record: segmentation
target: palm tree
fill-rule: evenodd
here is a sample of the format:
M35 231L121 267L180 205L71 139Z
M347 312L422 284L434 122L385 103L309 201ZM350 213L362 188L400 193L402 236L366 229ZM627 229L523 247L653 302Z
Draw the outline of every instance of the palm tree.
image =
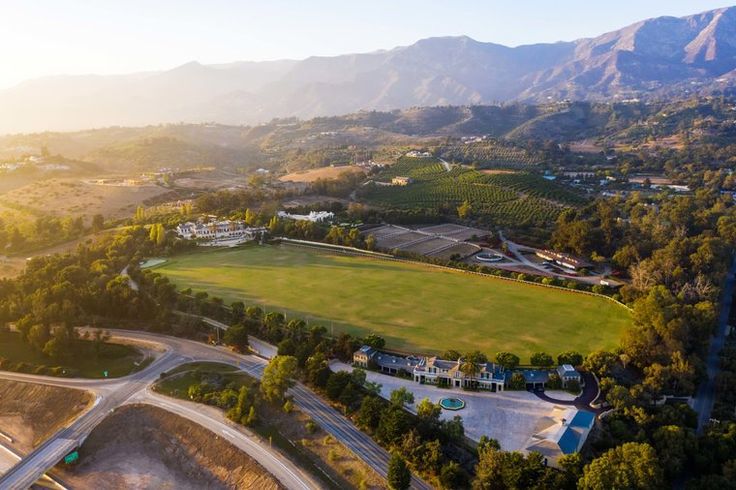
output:
M473 378L475 378L480 371L480 365L473 356L465 356L461 361L459 369L466 377L471 378L471 382L474 386L476 382Z

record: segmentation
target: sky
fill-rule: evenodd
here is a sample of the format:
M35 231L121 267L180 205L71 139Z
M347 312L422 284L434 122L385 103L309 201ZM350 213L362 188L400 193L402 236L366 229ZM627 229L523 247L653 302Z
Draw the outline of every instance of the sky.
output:
M53 75L86 74L112 74L167 69L192 61L210 64L245 60L300 59L315 55L331 55L372 51L410 44L427 36L467 35L477 40L512 46L596 36L646 18L664 15L682 16L729 5L727 1L703 0L444 0L75 0L0 0L0 88L10 87L24 80Z

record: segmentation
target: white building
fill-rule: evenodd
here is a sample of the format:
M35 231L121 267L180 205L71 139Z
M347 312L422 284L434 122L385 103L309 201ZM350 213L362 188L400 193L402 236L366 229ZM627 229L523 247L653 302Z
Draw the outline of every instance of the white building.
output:
M334 213L325 211L312 211L307 215L290 214L284 211L279 211L276 215L280 218L285 218L300 221L322 222L329 221L334 219Z
M261 234L267 231L264 227L255 228L247 227L244 221L221 220L219 221L213 220L208 222L201 221L195 222L187 222L178 225L176 229L178 235L184 239L227 240L238 240L245 241L254 240Z

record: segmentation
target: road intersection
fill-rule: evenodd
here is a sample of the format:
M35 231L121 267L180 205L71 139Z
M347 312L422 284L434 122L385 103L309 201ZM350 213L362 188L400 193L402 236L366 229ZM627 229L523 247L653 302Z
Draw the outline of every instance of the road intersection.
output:
M68 427L59 431L29 454L0 478L0 489L26 489L81 443L100 422L116 408L127 403L148 403L180 415L202 425L242 449L276 477L288 489L320 488L319 484L288 460L239 428L224 421L222 416L216 417L209 407L167 398L151 392L150 387L162 374L184 363L203 361L228 363L257 378L262 376L267 360L253 355L242 355L220 346L214 346L195 341L146 332L113 330L112 341L141 342L159 346L160 354L155 361L139 372L127 377L110 380L83 380L0 372L0 379L46 384L61 387L81 389L92 392L96 397L94 405ZM367 435L356 428L350 421L308 388L298 383L290 391L296 405L327 432L351 450L382 477L386 477L390 454ZM412 487L423 490L432 487L415 476ZM266 343L257 350L273 351Z

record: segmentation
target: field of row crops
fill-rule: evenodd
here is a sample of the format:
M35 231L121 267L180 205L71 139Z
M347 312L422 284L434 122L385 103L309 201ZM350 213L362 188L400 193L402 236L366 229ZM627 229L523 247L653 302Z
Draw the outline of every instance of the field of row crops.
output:
M480 143L462 144L454 145L443 148L440 153L441 157L447 160L465 163L476 163L483 167L492 167L515 168L520 169L532 167L540 162L524 149L510 146L506 146L491 142L478 142Z
M418 159L404 158L377 176L378 182L389 182L394 176L409 176L414 181L407 186L393 186L379 185L367 186L363 196L367 201L383 206L407 209L437 209L457 206L467 200L471 204L473 213L476 217L485 217L497 225L517 225L521 223L542 226L554 220L565 207L578 205L584 202L585 198L559 184L548 181L538 175L528 173L486 174L467 168L454 166L449 173L443 165L433 159Z

